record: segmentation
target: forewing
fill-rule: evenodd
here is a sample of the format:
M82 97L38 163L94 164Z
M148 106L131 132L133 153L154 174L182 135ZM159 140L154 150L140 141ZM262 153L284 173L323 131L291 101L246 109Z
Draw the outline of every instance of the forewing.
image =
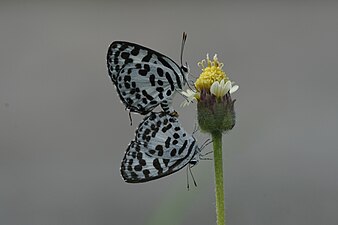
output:
M130 143L122 161L121 169L121 173L125 181L133 183L150 181L173 173L185 167L194 157L197 152L196 140L190 135L184 131L176 118L167 114L161 113L152 113L140 124L136 132L135 140Z
M133 43L122 41L114 41L110 46L108 50L107 57L107 63L109 74L113 82L116 83L117 77L121 69L129 67L133 68L138 66L133 66L139 63L148 64L150 67L166 69L165 68L171 72L169 73L173 80L174 85L181 89L182 87L183 77L181 69L173 60L166 56L158 52L143 46Z
M109 74L116 87L121 100L131 111L138 112L142 114L146 114L162 102L166 101L170 102L173 95L176 89L182 89L182 83L184 83L184 79L181 69L174 61L160 53L145 47L132 43L120 41L117 41L112 43L108 50L107 59L107 63Z

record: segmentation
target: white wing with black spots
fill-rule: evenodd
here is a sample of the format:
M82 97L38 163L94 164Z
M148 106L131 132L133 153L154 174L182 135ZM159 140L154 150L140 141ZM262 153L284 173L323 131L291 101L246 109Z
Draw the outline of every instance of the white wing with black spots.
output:
M108 73L116 87L121 100L130 111L142 114L146 114L153 110L156 106L161 105L165 112L173 112L170 106L172 97L176 90L181 90L186 83L188 71L186 67L179 67L174 61L160 53L140 45L122 41L115 41L109 47L107 55L107 59Z
M200 152L195 139L182 128L177 118L165 113L152 113L145 118L136 131L134 140L129 145L121 164L121 172L123 179L127 182L134 183L145 182L169 175L183 168L188 164L192 164L195 165L199 161Z

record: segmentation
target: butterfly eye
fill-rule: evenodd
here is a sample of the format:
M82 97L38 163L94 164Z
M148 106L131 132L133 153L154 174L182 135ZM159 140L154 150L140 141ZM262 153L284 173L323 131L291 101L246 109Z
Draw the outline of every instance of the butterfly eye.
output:
M193 159L190 161L189 160L189 164L193 166L197 164L199 162L197 160Z
M181 66L181 68L184 73L188 73L188 67L186 66Z

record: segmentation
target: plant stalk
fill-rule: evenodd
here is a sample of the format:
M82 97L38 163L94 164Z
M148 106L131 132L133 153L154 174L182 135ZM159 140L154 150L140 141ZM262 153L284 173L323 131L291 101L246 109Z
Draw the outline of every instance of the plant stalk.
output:
M225 217L224 196L223 175L223 170L222 149L222 133L220 132L213 132L212 135L213 144L214 152L214 158L215 178L215 182L216 190L215 188L216 196L216 207L217 221L217 225L225 225L226 223Z

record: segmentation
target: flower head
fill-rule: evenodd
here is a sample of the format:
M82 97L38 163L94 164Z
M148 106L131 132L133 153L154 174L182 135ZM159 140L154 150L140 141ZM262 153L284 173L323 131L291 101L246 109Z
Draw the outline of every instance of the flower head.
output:
M224 64L218 61L217 55L213 56L213 61L210 60L207 54L207 58L198 63L199 67L203 70L199 77L195 82L196 92L189 90L181 93L186 97L186 102L181 103L184 107L194 100L197 100L198 120L201 130L212 133L215 132L223 132L232 129L235 124L234 100L231 99L231 94L238 90L239 86L233 84L223 70Z

